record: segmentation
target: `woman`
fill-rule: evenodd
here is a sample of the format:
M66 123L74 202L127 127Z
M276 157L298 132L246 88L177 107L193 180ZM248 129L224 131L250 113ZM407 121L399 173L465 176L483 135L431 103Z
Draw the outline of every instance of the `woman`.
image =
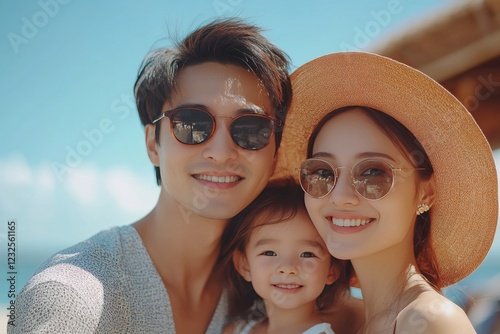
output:
M444 297L441 289L464 278L477 268L487 254L494 236L498 215L498 184L491 149L471 115L453 96L437 83L419 71L385 57L359 52L343 52L318 58L300 67L292 76L294 95L287 125L284 132L280 161L274 178L292 175L298 178L305 192L305 203L312 220L334 257L351 260L363 295L366 321L361 333L475 333L463 310ZM299 174L293 169L300 166Z

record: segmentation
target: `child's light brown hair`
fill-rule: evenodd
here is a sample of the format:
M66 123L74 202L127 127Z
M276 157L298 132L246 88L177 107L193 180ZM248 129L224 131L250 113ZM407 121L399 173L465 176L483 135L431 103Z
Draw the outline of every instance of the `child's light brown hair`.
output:
M227 288L229 296L229 317L241 316L250 311L256 302L262 301L261 297L255 293L251 283L245 280L237 271L232 260L233 254L237 251L244 255L251 234L256 226L279 223L292 219L300 209L305 211L304 194L299 186L291 181L279 181L268 185L252 203L231 220L222 237L222 245L226 245L221 251L221 264L227 271ZM352 275L352 267L349 262L331 257L332 265L338 268L339 278L332 285L326 285L322 293L317 299L316 305L318 310L325 310L344 297L349 290L349 281Z

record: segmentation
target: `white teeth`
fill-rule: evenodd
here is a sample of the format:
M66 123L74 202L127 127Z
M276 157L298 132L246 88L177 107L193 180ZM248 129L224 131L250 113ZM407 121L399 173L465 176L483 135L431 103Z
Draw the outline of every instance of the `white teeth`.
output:
M281 285L276 285L276 287L286 289L293 289L301 287L298 285L293 285L291 284L287 285L283 285L279 284Z
M237 176L222 176L202 175L195 175L195 178L202 180L204 180L217 183L228 183L235 182L239 180L239 177Z
M371 221L368 219L348 219L332 218L332 223L337 226L346 227L362 226L365 225Z

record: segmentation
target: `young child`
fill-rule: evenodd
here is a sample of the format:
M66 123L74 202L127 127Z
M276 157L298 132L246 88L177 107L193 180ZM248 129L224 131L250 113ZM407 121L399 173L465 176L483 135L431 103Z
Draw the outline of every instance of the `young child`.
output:
M233 219L223 237L229 246L226 251L229 270L229 308L232 316L236 318L234 322L227 326L224 333L334 333L330 325L322 320L320 311L326 309L345 295L349 287L348 281L350 271L342 260L333 259L305 210L303 193L298 186L291 184L269 186L244 210Z

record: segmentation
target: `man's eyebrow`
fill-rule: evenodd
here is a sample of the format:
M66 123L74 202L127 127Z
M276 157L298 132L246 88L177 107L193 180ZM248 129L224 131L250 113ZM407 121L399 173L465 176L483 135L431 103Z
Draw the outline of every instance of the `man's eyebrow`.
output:
M170 109L169 110L177 109L182 108L193 108L197 109L208 110L207 106L202 104L194 103L184 103L177 105Z
M261 108L257 106L246 106L236 110L236 114L238 115L251 114L259 114L272 116L265 112L266 111ZM184 103L179 105L178 105L173 108L167 110L171 110L181 108L191 108L200 109L208 112L214 115L217 115L217 113L210 112L210 107L209 109L206 105L195 103Z
M258 114L269 115L263 109L257 106L250 106L239 109L238 109L237 113L240 114Z

